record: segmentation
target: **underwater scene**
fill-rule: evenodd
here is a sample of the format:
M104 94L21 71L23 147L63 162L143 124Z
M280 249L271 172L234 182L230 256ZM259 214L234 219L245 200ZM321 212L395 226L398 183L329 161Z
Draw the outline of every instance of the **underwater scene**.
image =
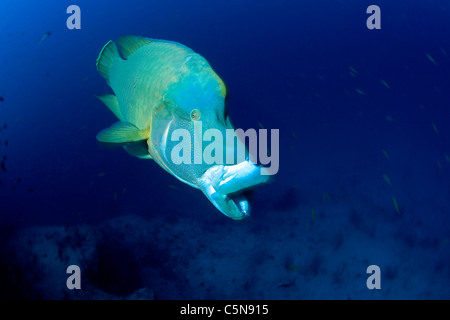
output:
M0 7L0 277L0 299L40 299L261 300L450 299L450 2L442 0L417 1L305 0L252 0L50 1L2 0Z

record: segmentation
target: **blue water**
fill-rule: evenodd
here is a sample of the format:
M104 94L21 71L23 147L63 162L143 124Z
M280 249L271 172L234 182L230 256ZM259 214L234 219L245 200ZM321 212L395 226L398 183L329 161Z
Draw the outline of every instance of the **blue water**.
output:
M450 282L450 4L446 1L266 1L179 1L17 1L3 0L0 12L0 129L0 182L0 289L2 298L50 299L143 298L166 299L450 299ZM227 103L235 128L280 129L280 170L271 184L254 189L252 217L239 223L220 214L199 191L184 185L151 161L131 157L120 148L106 148L98 144L94 136L116 120L95 96L112 92L94 66L103 44L127 34L177 41L203 55L226 84L229 95ZM82 290L66 289L66 267L75 263L81 268ZM81 8L81 30L68 30L66 8L73 3ZM381 8L381 30L368 30L366 8L373 3ZM379 265L381 272L381 289L369 290L366 285L368 265ZM40 42L46 32L52 33Z

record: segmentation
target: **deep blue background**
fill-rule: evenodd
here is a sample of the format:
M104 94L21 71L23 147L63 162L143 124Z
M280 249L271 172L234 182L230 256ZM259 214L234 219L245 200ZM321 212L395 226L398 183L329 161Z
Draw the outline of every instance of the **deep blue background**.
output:
M105 42L130 34L175 41L185 44L205 57L227 85L229 96L227 103L235 126L239 128L275 128L280 130L280 170L273 183L255 191L253 222L285 213L284 204L290 212L308 216L312 213L298 211L298 205L305 204L313 208L325 192L347 204L364 202L363 219L375 219L378 208L390 208L392 217L396 215L392 195L398 200L403 219L400 223L408 228L406 216L426 220L437 226L436 237L442 241L449 238L450 188L450 87L450 4L446 1L268 1L204 1L200 0L186 1L16 1L3 0L0 12L0 95L5 99L0 104L0 126L7 122L7 129L0 132L0 156L7 155L5 172L0 171L0 222L4 231L13 226L98 224L109 218L131 213L150 219L155 215L180 216L226 226L235 223L220 215L200 192L182 184L151 162L132 158L121 149L107 149L98 145L95 138L96 133L116 120L93 95L112 92L96 70L95 61ZM382 13L382 30L368 30L366 8L372 4L380 5ZM81 7L81 30L68 30L66 8L73 3ZM52 34L41 44L37 44L47 30ZM381 174L389 175L392 186L387 185ZM380 78L389 83L390 89L382 85ZM388 151L390 161L384 156L382 150ZM435 59L436 65L427 58L427 54ZM358 72L352 77L351 67ZM345 225L329 227L345 229Z

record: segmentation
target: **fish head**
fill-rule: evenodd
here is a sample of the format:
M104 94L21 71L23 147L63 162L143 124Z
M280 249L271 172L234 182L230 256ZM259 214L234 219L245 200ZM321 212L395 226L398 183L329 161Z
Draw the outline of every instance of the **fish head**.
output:
M234 162L225 162L226 156L230 151L235 152L243 142L237 139L230 145L226 140L228 128L234 131L225 108L226 89L222 81L215 73L201 76L197 75L187 76L172 86L165 95L161 107L156 109L153 117L150 138L155 152L151 153L154 159L165 169L180 180L192 186L200 189L219 211L232 219L239 220L250 215L250 204L244 193L249 189L268 181L270 176L264 173L264 168L256 165L250 161L248 155L243 159L233 158ZM214 142L217 147L214 153L221 152L223 162L216 159L206 159L206 148ZM214 133L214 137L207 138L208 133ZM217 140L218 135L222 137L222 141Z
M226 89L222 80L216 75L212 69L199 74L193 74L183 77L183 79L171 86L164 98L168 109L171 110L177 121L194 135L194 125L202 124L202 133L210 129L223 130L231 126L226 108L225 107Z

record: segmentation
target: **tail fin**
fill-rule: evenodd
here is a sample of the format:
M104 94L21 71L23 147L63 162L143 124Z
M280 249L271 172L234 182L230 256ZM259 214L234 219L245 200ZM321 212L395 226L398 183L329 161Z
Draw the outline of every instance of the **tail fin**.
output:
M114 42L110 40L102 49L97 59L96 65L99 72L105 79L109 85L109 75L112 64L118 59L121 59L120 54Z

